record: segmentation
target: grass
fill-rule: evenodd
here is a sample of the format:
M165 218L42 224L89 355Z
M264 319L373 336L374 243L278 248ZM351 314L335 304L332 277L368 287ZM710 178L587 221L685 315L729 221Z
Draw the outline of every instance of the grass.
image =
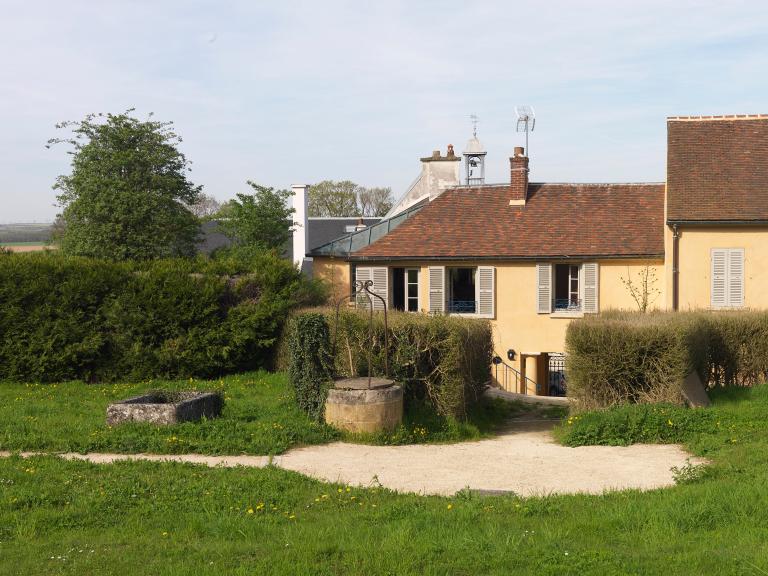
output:
M484 403L476 407L469 420L462 422L441 418L417 408L408 411L401 427L391 434L363 435L343 435L328 426L310 420L296 406L285 374L260 372L233 376L215 381L146 382L138 384L95 385L78 382L55 384L0 384L0 450L76 452L243 454L265 455L281 453L295 446L323 443L338 439L381 444L399 444L467 440L488 436L512 414L524 408L499 401ZM134 423L109 428L105 423L105 413L109 403L160 388L170 391L185 389L220 391L224 394L225 405L222 417L197 423L186 423L165 427Z
M134 462L100 466L48 457L0 459L0 574L398 574L410 574L663 575L738 574L759 576L768 572L768 438L768 386L717 393L712 409L691 411L691 422L677 431L695 453L709 457L713 463L704 474L681 473L679 486L644 493L633 490L596 496L579 495L521 499L511 495L485 497L463 492L451 498L399 495L374 486L365 489L318 482L280 469L210 469L182 464ZM609 421L623 410L594 416ZM708 424L699 428L695 421L701 417ZM579 420L569 428L584 426Z

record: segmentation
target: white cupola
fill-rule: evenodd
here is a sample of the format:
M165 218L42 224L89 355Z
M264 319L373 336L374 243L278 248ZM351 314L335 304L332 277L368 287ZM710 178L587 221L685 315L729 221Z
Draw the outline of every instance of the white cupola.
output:
M473 136L467 143L463 154L465 166L466 185L472 186L484 184L485 174L485 157L487 153L477 137L476 128L473 131Z

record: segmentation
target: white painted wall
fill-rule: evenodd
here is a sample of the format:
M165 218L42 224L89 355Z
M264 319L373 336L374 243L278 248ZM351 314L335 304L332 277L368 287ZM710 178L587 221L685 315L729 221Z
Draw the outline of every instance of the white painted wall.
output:
M309 186L304 184L294 184L292 187L293 194L294 220L297 224L293 234L293 254L294 264L301 270L307 251L308 239L308 192Z
M436 199L445 189L460 185L460 160L452 161L426 161L422 160L421 173L411 185L404 195L398 200L384 218L388 218L401 212L425 198Z

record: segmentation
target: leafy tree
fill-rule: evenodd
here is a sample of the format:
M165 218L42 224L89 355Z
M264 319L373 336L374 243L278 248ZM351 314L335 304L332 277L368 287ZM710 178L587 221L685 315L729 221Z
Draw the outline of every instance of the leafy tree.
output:
M248 181L248 185L254 190L254 194L236 194L237 198L232 200L226 204L226 218L221 220L220 226L231 239L241 245L248 245L266 249L282 249L291 236L292 230L295 224L292 220L292 214L296 211L288 205L288 201L292 194L290 190L277 190Z
M194 215L200 219L209 219L218 213L221 209L221 205L217 199L212 196L201 193L198 199L195 203L189 205L188 208Z
M357 197L360 186L350 181L336 181L326 180L310 186L308 194L308 215L316 217L321 216L358 216Z
M310 186L308 196L308 215L313 217L324 216L340 217L353 216L382 216L386 214L393 204L390 188L366 188L348 180L342 181L326 180Z
M361 188L358 195L358 203L361 216L384 216L393 207L393 201L390 187L377 187L375 188Z
M176 146L182 141L172 130L172 123L155 121L150 117L145 121L132 117L132 108L121 114L90 114L81 121L59 123L56 128L72 130L70 137L49 139L48 146L66 142L72 146L71 174L59 176L53 188L61 191L57 198L62 208L63 232L61 239L62 250L67 253L118 260L143 260L171 256L193 255L199 229L198 219L187 207L197 203L202 187L193 185L187 178L190 164Z

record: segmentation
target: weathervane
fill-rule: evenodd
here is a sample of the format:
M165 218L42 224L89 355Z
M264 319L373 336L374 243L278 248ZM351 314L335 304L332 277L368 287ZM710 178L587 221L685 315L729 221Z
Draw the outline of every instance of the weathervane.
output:
M477 137L476 133L477 129L477 124L479 123L479 119L477 115L473 114L472 113L469 117L473 125L473 137L475 138Z

